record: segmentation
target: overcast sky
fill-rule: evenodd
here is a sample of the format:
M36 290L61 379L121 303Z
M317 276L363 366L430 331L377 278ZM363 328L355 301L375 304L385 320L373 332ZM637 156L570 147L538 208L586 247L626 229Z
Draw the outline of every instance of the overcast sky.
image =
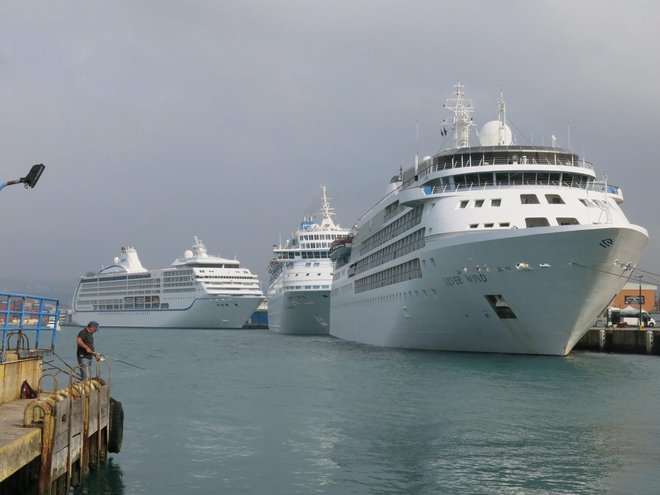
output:
M651 239L639 266L660 274L660 223L658 215L658 145L660 106L660 3L652 1L358 1L226 1L214 0L0 1L0 182L25 175L32 164L43 162L47 167L35 190L11 186L1 191L0 285L5 278L60 280L74 288L82 272L110 264L123 244L135 245L145 268L164 268L191 247L195 234L205 242L211 254L237 258L267 283L266 269L273 244L287 237L304 215L318 214L322 185L326 186L338 223L348 227L383 194L391 176L412 163L417 148L421 156L439 151L448 144L440 134L443 119L451 117L442 107L459 79L475 106L478 125L496 117L499 92L503 90L517 143L549 144L552 133L573 149L595 165L598 175L623 188L624 209L630 221L648 228Z

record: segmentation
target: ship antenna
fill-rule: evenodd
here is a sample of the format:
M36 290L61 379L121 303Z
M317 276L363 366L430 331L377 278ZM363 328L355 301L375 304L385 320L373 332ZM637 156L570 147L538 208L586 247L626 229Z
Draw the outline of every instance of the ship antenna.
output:
M322 185L322 204L321 211L323 218L321 224L321 228L334 228L335 226L331 218L334 214L334 210L330 206L329 200L326 195L326 187Z
M498 136L499 140L498 145L504 145L506 141L505 137L506 121L506 107L502 89L501 89L498 105L498 119L500 123L499 128L499 134Z
M416 125L416 140L415 161L415 175L419 174L418 173L418 166L419 162L418 158L419 154L418 155L419 141L419 123L417 120Z
M465 99L463 91L464 86L458 81L455 86L455 98L447 100L446 108L454 113L452 124L454 128L454 143L456 148L463 148L469 146L469 136L470 128L475 125L471 114L474 110L471 99Z

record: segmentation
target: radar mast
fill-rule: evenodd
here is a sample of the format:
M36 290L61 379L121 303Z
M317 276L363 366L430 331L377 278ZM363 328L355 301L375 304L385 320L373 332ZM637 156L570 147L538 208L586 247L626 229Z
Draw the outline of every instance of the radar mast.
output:
M455 86L455 98L448 99L445 107L454 113L452 124L454 131L454 142L455 148L463 148L469 146L469 136L470 128L475 125L472 115L474 110L471 99L465 99L463 90L464 86L458 81Z
M498 145L500 146L509 144L507 139L506 126L506 107L502 89L501 89L498 104L498 118L499 122L498 135Z
M323 218L322 217L321 228L324 229L331 229L336 227L331 217L334 215L334 209L330 207L329 201L326 195L326 187L322 185L322 204L321 211Z

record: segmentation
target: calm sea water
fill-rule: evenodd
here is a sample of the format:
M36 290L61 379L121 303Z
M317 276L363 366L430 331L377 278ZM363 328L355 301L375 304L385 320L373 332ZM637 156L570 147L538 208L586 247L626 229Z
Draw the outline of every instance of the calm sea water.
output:
M112 366L112 396L122 402L125 414L123 449L104 468L88 477L80 494L402 494L657 494L660 486L660 358L647 356L574 353L567 358L425 352L384 349L343 342L329 337L292 337L261 330L226 331L103 329L96 336L96 350L149 369L144 371L116 362ZM75 328L66 328L58 334L57 353L73 363Z

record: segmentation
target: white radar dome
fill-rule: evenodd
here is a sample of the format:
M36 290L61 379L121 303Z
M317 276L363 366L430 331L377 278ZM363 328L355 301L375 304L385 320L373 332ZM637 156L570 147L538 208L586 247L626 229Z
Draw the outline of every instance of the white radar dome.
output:
M512 144L512 132L508 125L504 124L497 120L494 120L486 123L479 132L479 139L481 146L504 146Z
M193 256L193 252L190 250L186 250L184 253L184 258L187 259L191 259Z

